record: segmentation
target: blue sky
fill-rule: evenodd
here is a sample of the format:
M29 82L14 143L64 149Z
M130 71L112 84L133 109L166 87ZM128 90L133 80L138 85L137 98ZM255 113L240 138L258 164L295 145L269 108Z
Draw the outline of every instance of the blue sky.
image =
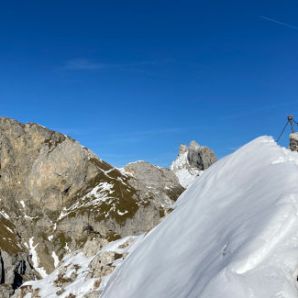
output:
M90 148L104 159L118 166L140 158L166 167L175 157L180 143L187 143L194 139L213 148L219 157L228 154L246 142L260 135L267 134L277 137L289 113L298 114L298 1L187 1L155 1L113 1L14 1L1 1L0 11L0 115L26 122L36 122L68 134ZM282 142L286 144L286 136Z

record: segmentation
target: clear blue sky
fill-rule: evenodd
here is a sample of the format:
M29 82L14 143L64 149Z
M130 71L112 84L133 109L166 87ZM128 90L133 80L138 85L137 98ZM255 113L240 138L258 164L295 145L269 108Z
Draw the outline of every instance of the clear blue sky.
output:
M298 1L255 1L175 1L171 0L129 1L82 1L14 1L0 1L0 115L26 122L36 122L70 135L111 163L120 166L130 161L142 159L161 165L168 165L177 153L178 145L195 139L200 143L212 147L219 157L228 154L244 143L260 135L267 134L277 136L284 124L286 115L291 112L298 116Z

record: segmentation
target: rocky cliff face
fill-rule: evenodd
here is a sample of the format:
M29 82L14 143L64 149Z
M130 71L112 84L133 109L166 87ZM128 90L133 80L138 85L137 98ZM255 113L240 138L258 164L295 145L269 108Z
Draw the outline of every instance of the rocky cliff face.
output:
M181 194L184 189L180 184L178 179L174 172L169 169L157 167L147 162L139 161L140 162L129 163L124 169L125 173L133 177L135 179L130 179L129 182L134 188L138 190L140 195L143 199L150 198L158 197L160 202L162 206L167 209L171 209L174 201L177 199L177 194Z
M216 161L216 157L214 152L210 148L203 146L199 145L196 141L192 141L188 147L185 145L180 145L179 152L177 158L171 165L171 169L177 176L181 185L186 188L192 183L196 176L199 176L203 171L209 167Z
M108 242L127 236L146 232L156 225L171 208L183 189L174 175L169 171L146 164L131 164L122 172L100 159L73 139L35 124L23 124L7 118L0 118L0 248L1 252L0 265L0 297L8 297L24 281L45 275L52 272L64 255L82 248L91 238Z

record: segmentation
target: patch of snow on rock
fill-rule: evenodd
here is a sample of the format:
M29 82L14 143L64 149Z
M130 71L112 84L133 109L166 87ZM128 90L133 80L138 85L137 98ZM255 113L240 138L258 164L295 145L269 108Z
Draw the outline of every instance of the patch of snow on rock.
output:
M43 278L47 276L47 274L44 268L39 266L39 259L38 254L36 250L37 245L38 247L38 242L35 246L34 243L34 237L31 237L29 240L29 250L32 257L32 260L34 268L40 275Z
M55 268L58 267L59 263L59 259L56 253L55 252L54 250L52 253L52 257L54 261L54 266Z
M32 288L31 292L27 293L25 297L34 298L34 291L38 292L38 297L45 298L50 298L59 297L63 298L74 297L78 298L91 297L99 297L104 288L113 274L114 269L118 267L122 264L124 258L134 250L145 236L143 234L138 236L129 236L106 244L99 250L97 246L93 247L92 240L90 243L91 247L84 252L84 248L82 251L77 251L67 254L60 263L57 256L53 251L52 256L55 262L55 270L51 273L40 280L25 282L21 287L28 288ZM122 258L116 259L106 266L111 268L111 272L101 277L94 275L94 264L96 268L102 264L103 266L105 259L100 257L106 255L108 261L111 254L123 255ZM88 256L89 254L94 248L96 251L95 255ZM33 247L33 238L30 242L30 247Z

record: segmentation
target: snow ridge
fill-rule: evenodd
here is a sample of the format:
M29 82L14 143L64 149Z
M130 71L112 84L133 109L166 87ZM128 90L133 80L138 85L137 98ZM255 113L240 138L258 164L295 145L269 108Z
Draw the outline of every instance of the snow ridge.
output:
M298 154L279 147L271 137L260 137L244 146L234 153L216 163L188 188L177 201L176 208L160 225L150 232L112 276L103 294L105 298L171 297L230 298L264 298L268 297L291 298L297 297L298 293L297 281L298 263Z

